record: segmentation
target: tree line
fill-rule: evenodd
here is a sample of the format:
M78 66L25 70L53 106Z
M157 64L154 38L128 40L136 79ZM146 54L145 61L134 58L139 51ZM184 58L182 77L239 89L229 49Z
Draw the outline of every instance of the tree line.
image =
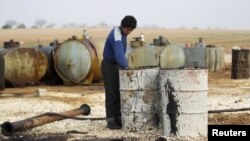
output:
M27 26L23 23L18 23L17 21L13 20L8 20L2 27L2 29L6 29L19 28L17 29L27 28ZM30 27L33 28L41 28L45 26L45 24L47 28L52 27L53 27L56 25L52 23L47 25L47 21L43 19L40 19L36 20L34 25Z
M53 28L57 26L55 23L50 23L48 22L44 19L37 19L32 26L28 27L23 23L19 23L15 20L7 20L3 26L0 28L5 29L17 29L34 28L32 29L39 28ZM66 28L86 28L87 26L87 25L86 24L82 24L78 25L75 23L73 22L62 25L61 27ZM88 27L111 27L114 25L110 25L103 21L101 22L100 22L96 25L88 26ZM154 25L145 25L142 27L141 28L153 28L155 29L162 28L157 25L153 24ZM139 26L137 27L140 28Z
M27 27L24 23L18 23L18 22L14 20L10 20L6 21L6 22L2 27L2 29L12 29L16 28L17 29L34 28L52 28L56 27L56 24L54 23L49 23L45 20L43 19L39 19L34 22L34 23L31 27ZM78 25L72 22L73 23L68 23L63 25L62 27L66 28L77 27L83 28L86 27L86 24L84 24ZM95 27L109 27L109 25L104 22L102 22L100 23Z

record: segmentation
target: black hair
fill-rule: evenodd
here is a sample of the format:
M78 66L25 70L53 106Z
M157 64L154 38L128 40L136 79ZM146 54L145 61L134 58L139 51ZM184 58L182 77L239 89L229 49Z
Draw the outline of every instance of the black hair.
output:
M121 26L124 27L128 27L134 29L136 28L137 24L137 20L135 19L136 18L130 15L128 15L124 17L121 22Z

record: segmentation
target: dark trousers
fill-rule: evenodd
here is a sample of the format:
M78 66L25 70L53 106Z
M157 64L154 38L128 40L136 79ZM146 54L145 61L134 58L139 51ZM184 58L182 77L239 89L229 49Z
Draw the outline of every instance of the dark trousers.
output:
M107 119L112 118L117 118L121 117L121 113L120 108L121 107L120 103L120 99L119 80L119 67L117 64L111 63L107 61L103 60L101 66L104 81L105 93L105 99L106 117Z

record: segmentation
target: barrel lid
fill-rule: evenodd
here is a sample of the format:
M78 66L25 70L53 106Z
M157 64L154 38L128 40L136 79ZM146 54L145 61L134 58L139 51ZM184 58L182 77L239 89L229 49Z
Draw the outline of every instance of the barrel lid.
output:
M91 57L89 52L87 48L84 43L75 39L71 39L73 40L68 40L64 42L58 47L54 50L54 63L55 69L58 74L64 81L69 82L78 83L82 81L88 74L90 70L91 64Z

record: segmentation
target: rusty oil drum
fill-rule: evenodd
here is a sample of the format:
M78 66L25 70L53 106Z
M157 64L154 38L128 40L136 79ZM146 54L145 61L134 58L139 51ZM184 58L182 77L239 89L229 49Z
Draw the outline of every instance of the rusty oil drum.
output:
M46 57L48 61L48 68L45 75L41 80L41 82L42 82L49 85L58 85L62 84L62 79L60 78L55 70L54 65L53 54L53 50L59 45L57 44L53 45L47 46L39 46L34 48L36 48L43 52Z
M231 77L233 79L246 79L250 78L250 51L249 49L245 49L237 50L233 49L232 52L232 60Z
M96 50L92 43L88 40L86 39L82 40L74 39L73 38L63 42L60 46L56 47L53 51L53 55L54 65L56 71L59 76L63 81L65 85L80 84L93 84L91 83L99 80L102 79L101 71L98 59Z
M20 87L24 86L28 84L33 84L40 81L41 78L45 75L48 65L48 63L46 57L40 50L33 48L27 48L21 47L23 48L18 48L2 49L0 52L1 55L3 55L5 62L5 80L11 84L15 87Z

